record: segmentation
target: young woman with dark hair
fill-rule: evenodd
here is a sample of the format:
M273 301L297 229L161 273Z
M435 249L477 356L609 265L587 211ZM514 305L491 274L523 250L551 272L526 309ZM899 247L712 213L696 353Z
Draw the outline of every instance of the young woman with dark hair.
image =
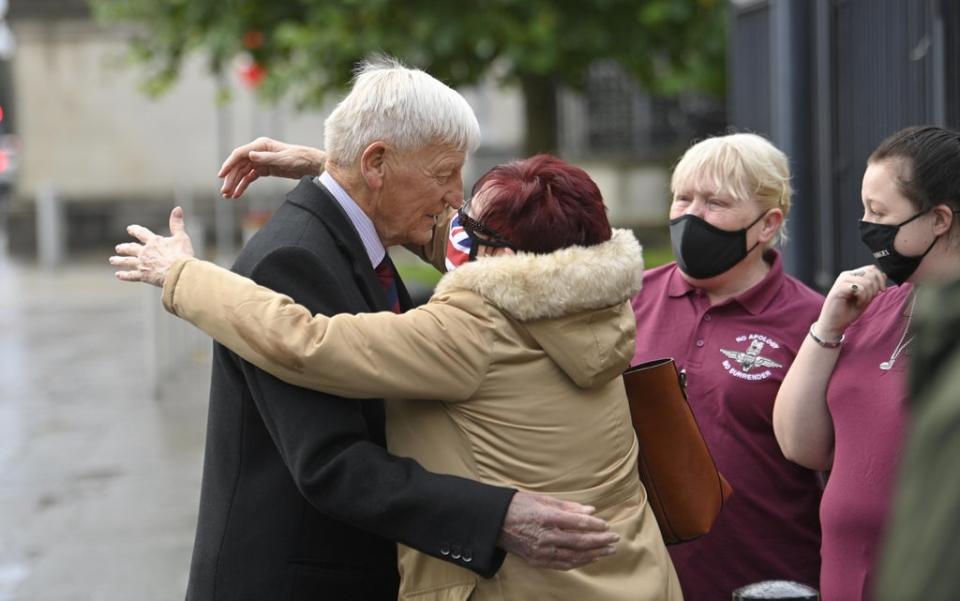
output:
M831 470L821 505L822 547L821 593L824 601L860 601L873 598L872 586L879 545L890 509L894 477L901 452L908 399L906 377L914 334L912 326L915 304L914 284L921 282L946 282L960 278L960 139L959 133L938 127L913 127L900 130L881 143L868 160L862 186L863 218L859 225L861 239L874 256L875 264L840 273L777 395L773 426L784 455L810 469Z

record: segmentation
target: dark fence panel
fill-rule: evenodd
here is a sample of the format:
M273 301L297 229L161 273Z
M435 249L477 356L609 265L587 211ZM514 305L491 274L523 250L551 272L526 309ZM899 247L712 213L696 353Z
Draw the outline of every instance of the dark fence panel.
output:
M944 76L945 108L945 114L946 124L955 128L960 128L960 1L954 0L942 0L940 4L940 17L942 21L944 33L944 52L945 72Z
M644 91L636 80L613 61L596 61L588 71L584 97L586 110L585 149L592 157L628 158L634 161L661 161L682 152L692 139L716 133L724 127L726 119L723 103L704 94L690 93L671 98L656 96Z
M728 72L729 81L728 90L731 123L739 130L753 132L769 137L771 129L771 106L770 101L772 89L770 46L769 7L765 2L738 13L732 18L729 55L732 67Z

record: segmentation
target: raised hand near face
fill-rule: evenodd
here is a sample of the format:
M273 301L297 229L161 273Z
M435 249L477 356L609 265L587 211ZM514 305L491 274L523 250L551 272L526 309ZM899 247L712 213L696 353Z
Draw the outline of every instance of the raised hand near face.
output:
M859 317L879 293L886 288L886 277L875 265L867 265L853 270L841 272L827 295L817 322L817 334L829 340L838 339L843 333L847 326Z

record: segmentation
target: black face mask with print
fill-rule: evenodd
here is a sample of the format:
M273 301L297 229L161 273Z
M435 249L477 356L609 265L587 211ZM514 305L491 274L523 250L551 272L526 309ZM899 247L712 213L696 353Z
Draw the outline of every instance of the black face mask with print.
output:
M901 285L909 279L919 266L923 259L930 251L941 236L936 236L926 250L920 256L906 256L897 251L893 245L900 228L927 213L929 210L920 212L899 224L893 225L874 223L861 220L859 224L859 229L861 240L870 250L873 256L874 262L890 281L897 285ZM954 215L960 211L954 209Z
M765 216L765 212L743 229L732 231L723 230L712 225L699 217L689 214L670 221L671 242L674 256L680 269L694 279L705 279L714 277L727 271L744 259L759 243L754 244L750 249L746 249L746 232Z

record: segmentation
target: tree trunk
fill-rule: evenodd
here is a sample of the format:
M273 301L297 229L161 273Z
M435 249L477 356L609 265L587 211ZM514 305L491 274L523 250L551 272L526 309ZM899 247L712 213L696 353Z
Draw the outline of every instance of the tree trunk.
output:
M558 126L557 87L553 77L535 74L523 74L520 78L521 86L524 97L526 124L526 131L524 145L524 155L528 157L538 153L558 153Z

